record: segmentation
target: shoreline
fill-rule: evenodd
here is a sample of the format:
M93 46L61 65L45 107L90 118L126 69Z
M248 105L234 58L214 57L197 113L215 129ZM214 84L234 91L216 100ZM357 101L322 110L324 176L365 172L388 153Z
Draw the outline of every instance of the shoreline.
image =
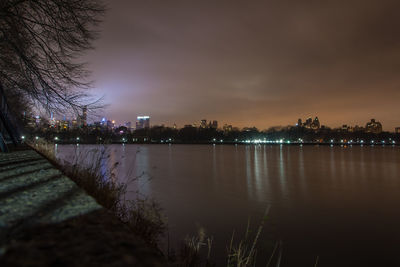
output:
M334 147L332 146L347 147L355 146L364 147L396 147L400 146L400 143L354 143L356 142L350 143L314 143L310 142L296 143L262 143L230 142L115 142L105 143L75 142L54 142L55 145L108 145L112 144L131 145L230 145L230 146L234 145L247 146L253 145L257 145L281 146L329 146Z
M61 174L68 183L72 184L90 199L94 199L99 209L84 213L51 223L45 222L33 224L27 221L4 236L1 243L0 266L53 266L57 265L66 266L94 265L103 266L119 266L123 265L146 266L167 266L168 262L166 257L157 245L150 242L133 229L131 224L122 220L115 211L101 203L101 199L79 183L79 179L84 179L88 177L71 177L68 172L67 167L63 166L44 151L39 148L28 146L24 149L14 151L15 157L26 151L32 151L48 165ZM58 195L58 190L53 193L56 197L50 207L54 208L65 204L67 200ZM38 194L35 194L36 187L32 186L32 201L34 202ZM25 186L17 192L24 194ZM29 180L32 175L27 174L25 179ZM38 168L38 175L45 172ZM84 205L79 201L77 205ZM72 204L71 209L74 209L74 204ZM35 220L41 219L31 217ZM43 215L37 213L39 217ZM19 164L18 162L14 163L9 164Z

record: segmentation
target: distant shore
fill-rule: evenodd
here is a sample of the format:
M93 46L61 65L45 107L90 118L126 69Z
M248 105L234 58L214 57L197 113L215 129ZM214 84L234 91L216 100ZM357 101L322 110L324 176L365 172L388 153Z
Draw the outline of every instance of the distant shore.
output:
M280 143L274 142L267 143L261 142L257 143L253 142L200 142L112 142L104 143L82 142L57 142L54 144L65 145L104 145L111 144L134 145L147 145L151 144L158 145L238 145L242 146L253 145L287 146L343 146L367 146L371 147L376 146L400 146L398 142L392 143L384 142L386 143L378 142L370 143L348 142L344 143L338 142L305 142L301 143L295 142L284 142Z

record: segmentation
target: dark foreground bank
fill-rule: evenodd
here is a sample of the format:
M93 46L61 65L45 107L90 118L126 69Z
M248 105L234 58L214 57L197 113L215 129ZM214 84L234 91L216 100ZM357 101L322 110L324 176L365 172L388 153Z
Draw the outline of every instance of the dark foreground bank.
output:
M167 266L162 254L155 244L150 242L143 237L129 224L116 215L117 210L113 210L111 204L117 205L120 190L111 184L94 183L100 179L96 174L92 173L92 198L88 194L88 187L81 186L79 179L90 179L90 171L78 179L78 175L86 172L75 172L75 177L67 177L66 169L58 168L51 159L28 148L24 148L10 153L2 153L0 159L0 266L154 266ZM103 196L103 203L109 203L109 207L98 205L93 197L101 204L100 199L95 197ZM137 218L139 216L132 216L128 219ZM105 195L110 198L105 202Z
M149 246L146 242L137 237L129 228L111 214L105 210L100 210L88 214L73 218L57 224L47 225L43 225L27 229L8 241L6 253L0 258L0 266L129 266L165 266L167 265L161 253L154 247Z

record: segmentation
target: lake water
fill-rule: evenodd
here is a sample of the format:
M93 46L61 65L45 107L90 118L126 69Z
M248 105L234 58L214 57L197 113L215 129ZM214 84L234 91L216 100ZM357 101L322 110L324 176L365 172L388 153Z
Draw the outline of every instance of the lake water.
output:
M118 161L117 178L121 181L126 181L127 177L140 176L139 180L129 183L129 190L133 192L138 189L141 194L154 198L160 203L168 220L171 248L188 235L194 235L199 227L203 227L208 235L213 237L211 257L223 267L227 248L234 230L235 238L242 238L248 222L253 235L261 222L265 211L270 209L257 245L258 266L265 266L275 244L280 241L281 266L314 266L318 257L318 266L400 266L400 147L361 146L345 147L316 146L220 145L108 145L107 150L110 155L108 166ZM69 159L76 153L93 149L95 145L57 145L58 157Z

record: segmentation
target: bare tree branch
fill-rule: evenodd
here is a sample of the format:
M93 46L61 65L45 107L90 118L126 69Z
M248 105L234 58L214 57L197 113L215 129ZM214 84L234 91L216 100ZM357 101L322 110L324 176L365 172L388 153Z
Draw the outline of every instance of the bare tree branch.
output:
M92 42L98 35L96 28L101 21L105 8L100 0L2 0L0 4L0 81L6 89L13 90L14 94L29 99L29 103L38 104L48 110L61 110L72 109L76 111L81 109L84 105L94 109L99 106L97 101L89 102L89 96L85 90L91 87L91 83L88 79L89 73L85 68L84 64L78 62L79 57L87 50L92 48Z

